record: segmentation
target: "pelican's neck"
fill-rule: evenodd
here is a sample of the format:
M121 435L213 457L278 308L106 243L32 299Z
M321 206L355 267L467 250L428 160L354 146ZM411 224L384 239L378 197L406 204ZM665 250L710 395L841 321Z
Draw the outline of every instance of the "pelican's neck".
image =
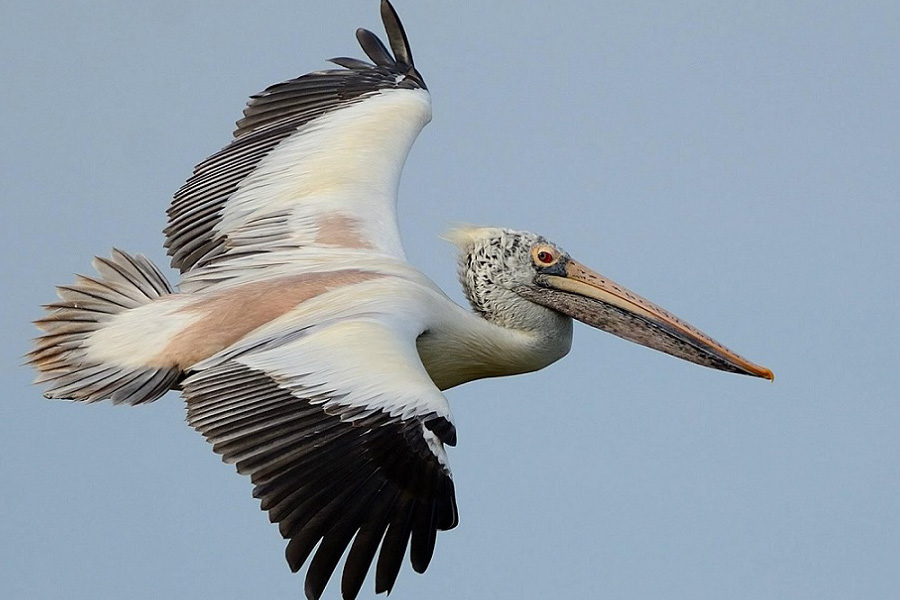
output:
M537 305L531 305L540 310L541 318L523 327L512 327L495 323L458 307L452 317L444 320L421 336L417 342L418 351L425 367L435 384L442 390L476 379L525 373L543 368L566 355L571 347L572 333L572 322L569 317Z

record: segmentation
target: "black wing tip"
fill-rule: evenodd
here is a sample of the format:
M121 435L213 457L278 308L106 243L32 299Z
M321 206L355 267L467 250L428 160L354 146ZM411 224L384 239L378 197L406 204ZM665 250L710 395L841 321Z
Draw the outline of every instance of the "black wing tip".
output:
M365 53L378 67L382 67L392 72L399 71L400 66L379 37L374 33L364 28L358 28L355 33L356 39Z
M398 63L407 67L412 68L414 63L407 36L397 13L392 4L387 0L382 0L380 8L380 12L387 36L395 57Z
M327 60L329 62L350 70L360 70L371 69L374 65L362 60L349 57L335 57Z
M390 50L376 34L364 28L358 28L355 34L360 46L374 65L352 58L338 57L329 61L351 70L363 70L378 67L384 68L393 73L407 77L423 89L427 89L424 79L415 67L412 54L407 36L397 13L392 4L387 0L382 0L381 7L382 20L389 44Z

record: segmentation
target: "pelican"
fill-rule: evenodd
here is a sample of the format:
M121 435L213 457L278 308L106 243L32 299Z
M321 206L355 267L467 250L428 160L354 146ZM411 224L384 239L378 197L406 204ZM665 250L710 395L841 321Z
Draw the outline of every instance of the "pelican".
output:
M459 276L472 311L459 306L405 259L394 210L402 165L416 137L431 118L430 96L394 7L382 0L381 12L390 50L371 31L357 29L357 39L371 63L352 58L332 59L340 68L309 73L272 86L251 98L229 144L198 165L169 207L165 246L181 279L174 287L149 259L114 249L109 258L94 258L95 275L58 288L58 299L36 323L43 333L28 356L49 398L134 404L149 403L175 388L185 397L188 422L212 443L214 451L254 483L253 493L287 542L286 559L293 572L306 565L305 594L317 600L346 552L340 585L343 599L355 599L374 561L376 594L392 590L407 550L413 570L424 573L432 557L438 532L456 527L458 511L446 447L456 445L457 433L444 390L472 380L536 371L562 358L570 350L573 318L622 338L713 369L772 379L772 372L736 354L683 320L576 261L558 245L534 233L498 228L459 228L449 236L459 249Z

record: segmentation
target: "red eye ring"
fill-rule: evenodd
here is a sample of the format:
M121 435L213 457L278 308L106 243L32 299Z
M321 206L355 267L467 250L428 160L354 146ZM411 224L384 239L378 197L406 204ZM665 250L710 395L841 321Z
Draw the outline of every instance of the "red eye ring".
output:
M541 250L536 255L539 262L546 264L551 264L554 260L554 255L550 252L545 250Z

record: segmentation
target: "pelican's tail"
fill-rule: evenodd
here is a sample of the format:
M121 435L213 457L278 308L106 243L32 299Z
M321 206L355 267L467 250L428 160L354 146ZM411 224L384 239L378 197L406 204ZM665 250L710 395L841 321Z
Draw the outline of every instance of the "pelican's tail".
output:
M34 322L45 333L37 339L35 348L26 358L40 373L36 382L48 385L45 397L89 401L110 399L115 403L137 404L156 400L177 384L181 374L177 368L153 363L135 355L143 339L152 344L153 335L133 323L124 323L121 317L142 312L132 310L150 304L175 292L164 276L148 259L141 255L131 256L114 248L110 258L94 258L93 265L99 275L98 279L79 275L75 284L57 287L60 301L44 306L51 314Z

